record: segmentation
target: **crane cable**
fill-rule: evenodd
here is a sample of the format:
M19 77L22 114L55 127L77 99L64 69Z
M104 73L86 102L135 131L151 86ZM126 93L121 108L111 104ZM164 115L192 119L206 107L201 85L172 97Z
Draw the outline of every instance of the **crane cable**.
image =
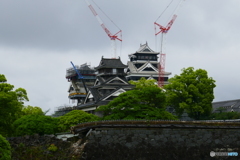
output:
M122 39L122 31L110 17L98 6L94 0L92 0L93 2L104 15L111 21L114 26L118 28L121 32L120 37L121 35L121 39ZM121 40L120 53L120 57L121 57L122 47L122 42Z
M111 22L120 30L121 30L114 22L102 9L98 6L94 0L92 0L93 2L99 9Z
M171 4L172 4L173 0L171 0L169 4L167 6L159 16L156 20L155 22L158 21L159 18L161 17ZM157 40L157 35L155 35L155 46L156 50L158 50L157 43L158 43Z
M186 1L184 0L180 0L178 4L175 8L172 14L172 15L176 14L177 16L177 13L176 13L181 6L183 1Z
M176 13L178 9L178 7L179 9L182 3L182 1L186 1L184 0L180 0L178 4L173 11L171 15L177 14ZM155 22L160 18L171 4L172 4L173 0L171 0L171 1L168 5L160 15L156 20ZM169 20L171 18L170 16Z
M155 22L160 18L167 9L171 4L173 1L174 0L171 0L171 1L168 5L163 11L160 15L156 20Z
M177 10L180 6L182 3L182 1L186 1L184 0L180 0L178 4L173 11L171 15L172 15L176 14ZM171 1L167 6L156 20L155 22L158 21L158 20L164 13L172 3L174 1L172 0ZM155 47L157 51L157 37L155 34ZM171 18L170 16L169 20Z

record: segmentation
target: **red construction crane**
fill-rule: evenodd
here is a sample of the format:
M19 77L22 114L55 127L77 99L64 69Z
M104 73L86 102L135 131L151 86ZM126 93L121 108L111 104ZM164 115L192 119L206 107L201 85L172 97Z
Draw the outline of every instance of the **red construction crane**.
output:
M173 15L173 17L169 22L166 27L163 26L155 22L154 21L155 29L155 36L156 36L161 33L161 44L160 55L160 59L158 69L159 70L158 85L159 87L163 87L164 83L165 66L166 55L162 50L164 37L165 35L170 29L172 25L177 17L177 15ZM158 26L160 30L158 31L157 32L156 26Z
M121 41L122 41L122 38L119 38L122 37L121 32L122 34L122 30L117 27L115 23L114 24L112 20L111 20L114 25L120 30L114 34L113 35L103 22L102 20L97 13L93 7L88 0L85 0L85 1L92 12L94 16L95 16L98 21L100 25L103 29L107 35L110 39L112 43L113 51L113 58L116 58L116 40ZM119 36L120 34L120 37Z
M163 46L164 36L167 34L174 22L177 17L177 15L176 13L181 4L183 0L180 0L179 4L178 2L178 5L175 10L175 15L174 13L172 18L164 28L164 26L159 24L155 21L154 23L155 31L155 36L156 36L161 33L161 40L160 57L158 69L159 71L158 83L158 86L162 88L164 86L164 82L165 66L166 55L167 54L163 53ZM162 17L161 16L173 1L174 0L172 0L163 12L158 18ZM157 28L158 26L159 30L157 30Z

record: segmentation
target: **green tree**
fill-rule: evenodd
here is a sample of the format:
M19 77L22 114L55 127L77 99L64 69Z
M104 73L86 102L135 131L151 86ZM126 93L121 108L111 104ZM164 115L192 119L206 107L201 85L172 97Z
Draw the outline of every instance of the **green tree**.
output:
M49 116L41 115L25 115L27 116L23 116L15 121L13 124L13 125L15 129L15 135L17 136L30 135L37 134L41 135L48 134L53 134L58 132L58 120L57 118L53 118Z
M209 117L209 119L220 120L227 120L230 119L228 120L233 119L240 119L240 113L238 112L222 112L218 113L212 113Z
M11 147L8 141L0 134L0 160L11 160Z
M214 80L210 77L208 77L207 71L202 69L193 70L195 69L192 67L188 67L190 68L182 69L182 73L180 75L176 75L172 78L169 79L169 84L164 86L164 89L166 89L167 95L167 99L168 105L174 108L178 116L182 116L183 112L187 112L188 116L195 119L199 119L210 115L212 110L212 102L214 98L214 93L213 89L215 88L215 80Z
M135 85L135 89L141 89L145 87L148 87L153 86L157 87L157 81L154 79L146 80L146 78L142 77L140 80L136 81L131 81L133 80L129 81L130 84Z
M136 89L128 91L119 95L119 96L115 98L110 102L107 105L101 106L96 110L98 111L102 111L104 116L103 119L107 119L106 120L110 119L114 120L115 119L175 119L177 118L170 113L165 110L166 109L165 102L166 99L165 94L162 89L158 88L155 84L154 86L148 86L140 87L141 89L136 88Z
M80 123L86 122L95 121L99 120L99 117L95 115L87 113L83 111L79 110L73 110L68 113L62 116L58 117L59 121L58 122L58 126L61 132L69 131L70 129L70 127L74 126Z
M227 109L223 107L220 107L215 110L220 112L218 113L221 113L227 110Z
M5 136L11 136L11 135L13 132L12 123L21 116L21 111L23 107L24 101L28 101L27 93L25 89L21 88L14 90L14 86L10 84L7 83L7 80L4 75L0 74L0 134L4 135Z
M24 116L25 115L44 115L44 113L40 107L36 107L35 105L35 107L28 105L29 106L24 106L22 110Z

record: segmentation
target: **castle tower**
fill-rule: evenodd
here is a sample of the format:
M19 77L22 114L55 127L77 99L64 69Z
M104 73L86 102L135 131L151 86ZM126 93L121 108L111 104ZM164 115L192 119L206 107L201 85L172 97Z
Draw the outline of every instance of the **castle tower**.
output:
M147 41L146 44L140 45L140 47L135 53L129 54L129 57L130 61L128 61L127 77L126 75L126 77L128 81L131 80L136 81L140 79L141 77L145 77L147 79L154 79L158 80L159 74L158 66L159 64L158 60L159 52L156 52L154 51L149 47ZM167 84L168 82L168 76L172 74L169 72L165 72L164 77L164 83Z
M102 105L106 105L107 104L116 97L120 94L127 91L132 89L135 86L129 84L126 78L126 74L123 70L128 67L122 63L120 59L111 59L103 58L103 56L98 67L94 67L97 71L96 80L94 86L90 87L89 86L89 91L85 100L84 104L77 106L77 108L87 112L97 114L95 111L96 108Z

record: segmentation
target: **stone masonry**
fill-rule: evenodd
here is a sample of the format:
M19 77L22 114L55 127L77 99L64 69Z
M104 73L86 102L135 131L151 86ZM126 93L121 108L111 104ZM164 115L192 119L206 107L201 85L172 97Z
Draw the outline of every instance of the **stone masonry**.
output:
M134 160L156 160L163 160L167 159L176 160L182 159L187 160L187 159L202 160L215 159L213 158L222 159L228 158L235 159L240 159L240 156L235 157L210 157L210 151L221 152L228 152L232 151L240 153L240 129L199 129L177 128L178 129L170 128L150 128L146 129L136 128L97 128L91 132L87 138L87 143L84 149L82 159L89 159L120 160Z

